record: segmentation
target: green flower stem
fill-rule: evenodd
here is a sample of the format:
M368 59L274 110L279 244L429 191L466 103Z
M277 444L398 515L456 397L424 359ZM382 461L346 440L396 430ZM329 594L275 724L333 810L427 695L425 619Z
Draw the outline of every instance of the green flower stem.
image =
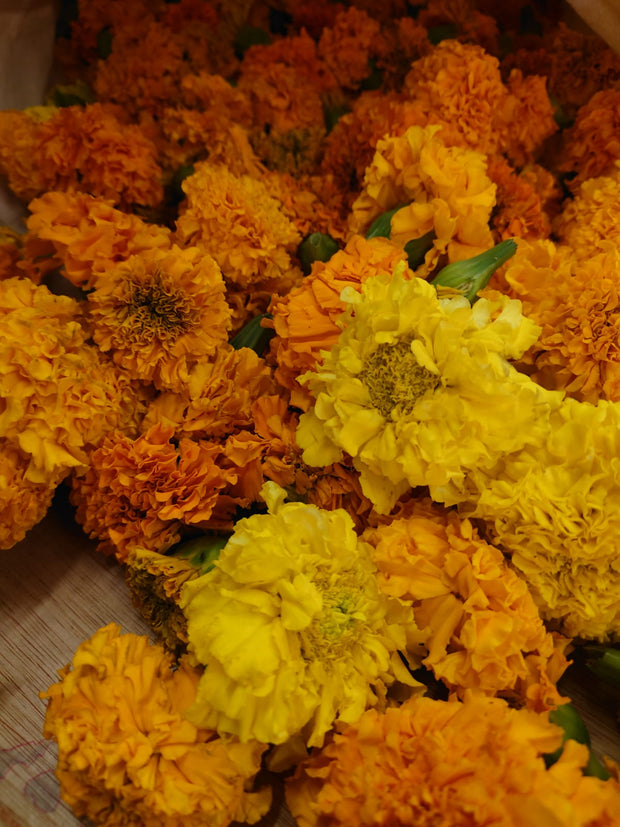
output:
M478 292L485 287L496 269L502 265L513 256L518 246L514 240L509 239L500 243L491 249L469 259L451 263L444 267L431 282L434 286L451 287L461 292L472 304L475 300Z

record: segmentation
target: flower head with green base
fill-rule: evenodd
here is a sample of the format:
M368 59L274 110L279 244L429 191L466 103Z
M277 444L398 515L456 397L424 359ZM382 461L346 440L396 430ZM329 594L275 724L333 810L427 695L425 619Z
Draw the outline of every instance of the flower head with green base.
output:
M543 439L550 411L558 405L562 394L545 391L511 366L507 360L517 358L537 339L539 328L521 315L521 303L501 295L477 300L474 305L456 289L446 298L441 298L434 286L419 278L406 280L399 265L392 276L380 275L368 280L360 292L344 289L341 299L349 306L342 317L343 332L316 371L300 377L315 397L315 405L300 418L297 439L307 464L321 467L340 460L346 452L360 474L362 488L380 513L388 513L399 497L411 487L428 486L434 500L454 505L463 497L463 479L472 467L492 469L502 456Z

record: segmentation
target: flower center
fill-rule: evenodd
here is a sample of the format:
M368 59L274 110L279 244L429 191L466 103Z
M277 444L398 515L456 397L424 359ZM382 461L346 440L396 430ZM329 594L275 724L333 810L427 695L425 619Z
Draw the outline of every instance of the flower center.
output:
M440 384L437 375L420 365L410 348L410 342L400 341L394 344L380 344L366 360L359 377L368 389L372 405L388 418L393 410L398 409L401 414L409 414L413 409L417 401L429 390L433 390Z
M169 287L165 284L161 273L155 272L147 283L134 283L130 285L128 301L128 312L127 325L133 329L133 334L136 339L152 338L173 341L195 325L195 313L184 293Z
M308 659L320 658L322 660L337 658L349 650L356 635L359 622L360 586L356 582L356 586L340 585L336 586L330 585L320 586L323 600L323 608L303 634L303 654ZM350 581L352 576L342 575Z

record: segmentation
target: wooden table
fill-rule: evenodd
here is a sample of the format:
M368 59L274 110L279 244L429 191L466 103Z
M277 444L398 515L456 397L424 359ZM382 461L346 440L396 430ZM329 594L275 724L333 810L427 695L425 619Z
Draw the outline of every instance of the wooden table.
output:
M70 827L79 823L60 799L58 785L54 775L56 756L55 745L43 739L41 734L45 705L38 697L38 692L47 688L57 679L56 670L70 661L77 646L102 626L114 620L126 631L141 633L148 631L133 608L118 565L95 550L95 544L87 539L75 522L63 492L59 492L53 507L45 519L31 531L27 538L11 550L1 552L0 575L0 634L3 655L0 666L0 823L5 827ZM588 724L596 751L620 761L620 733L616 713L619 697L589 674L576 670L562 680L562 690L572 698ZM273 810L260 822L260 827L293 827L295 822L282 804L282 789L276 788Z

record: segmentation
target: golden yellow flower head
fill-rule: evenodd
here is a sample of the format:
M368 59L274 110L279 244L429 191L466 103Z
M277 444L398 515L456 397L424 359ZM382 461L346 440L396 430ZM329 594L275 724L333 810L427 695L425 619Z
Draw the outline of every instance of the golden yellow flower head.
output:
M57 741L59 754L57 770L62 796L78 818L86 817L99 826L118 827L136 823L148 827L181 827L188 824L223 827L236 819L255 823L269 808L271 795L268 789L246 792L259 769L264 746L256 742L244 744L219 738L214 731L194 726L183 715L195 696L200 674L183 659L178 663L159 646L151 644L146 636L123 634L117 624L108 624L79 646L70 665L59 671L60 680L40 695L48 701L44 727L44 737Z
M518 373L506 360L518 357L535 341L539 328L521 315L521 303L499 295L471 304L463 297L439 299L434 287L421 279L405 280L399 265L392 276L380 275L366 281L361 292L345 289L341 297L349 307L343 318L343 332L317 369L301 377L315 397L314 407L301 416L297 436L306 463L321 467L340 460L345 451L361 475L362 488L380 513L388 513L400 495L413 486L430 486L432 498L441 502L458 502L465 473L472 467L491 468L500 456L539 439L556 396L539 388L526 376Z
M397 681L412 686L416 684L400 659L399 650L415 651L414 640L422 640L410 613L399 600L380 594L368 544L359 542L350 516L341 509L327 511L298 502L284 503L285 491L270 481L261 488L270 512L240 520L212 571L185 584L180 602L188 621L189 651L198 662L206 666L195 702L187 714L196 723L240 736L243 741L253 738L278 745L297 735L311 745L320 745L336 720L354 722L368 706L382 705L388 687Z

